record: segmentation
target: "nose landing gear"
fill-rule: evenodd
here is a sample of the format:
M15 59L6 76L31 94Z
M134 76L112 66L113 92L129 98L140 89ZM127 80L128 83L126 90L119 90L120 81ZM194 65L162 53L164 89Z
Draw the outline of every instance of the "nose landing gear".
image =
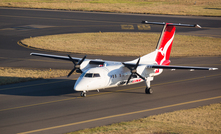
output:
M82 97L86 97L86 91L82 91L84 92L81 92L80 96Z

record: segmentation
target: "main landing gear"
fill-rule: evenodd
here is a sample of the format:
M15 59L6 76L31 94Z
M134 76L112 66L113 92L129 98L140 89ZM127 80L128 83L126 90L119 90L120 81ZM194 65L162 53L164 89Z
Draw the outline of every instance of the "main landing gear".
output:
M150 81L154 80L153 79L153 77L148 77L145 82L146 86L145 93L148 94L152 94L153 92L153 91L150 87Z
M145 91L146 94L152 94L153 92L154 91L150 88L146 88Z

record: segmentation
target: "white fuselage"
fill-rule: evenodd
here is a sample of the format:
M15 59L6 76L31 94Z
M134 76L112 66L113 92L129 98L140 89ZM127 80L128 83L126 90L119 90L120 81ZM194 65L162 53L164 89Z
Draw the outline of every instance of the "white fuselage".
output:
M128 78L131 74L130 70L124 66L124 65L119 62L117 63L112 65L100 67L91 68L87 70L83 73L81 75L76 82L74 88L75 91L86 91L103 89L111 87L121 86L126 85ZM137 72L143 76L147 77L151 77L156 75L155 73L155 69L150 68L146 68L146 66L140 66L137 68ZM135 75L133 75L128 84L134 84L139 83L143 81L139 76ZM160 74L162 72L161 70Z

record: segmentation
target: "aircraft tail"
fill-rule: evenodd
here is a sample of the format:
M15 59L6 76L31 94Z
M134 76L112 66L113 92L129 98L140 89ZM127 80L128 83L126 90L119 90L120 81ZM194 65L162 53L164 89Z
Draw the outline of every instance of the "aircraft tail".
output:
M192 25L190 24L172 23L158 22L154 22L142 21L142 23L147 24L153 24L160 25L164 25L163 29L161 34L155 51L149 55L143 57L149 57L154 58L158 65L169 65L170 63L170 59L169 61L172 46L175 33L176 28L174 27L177 26L189 27L193 27L202 28L197 24Z
M157 52L155 60L158 64L159 65L169 65L170 63L169 57L170 57L171 50L176 29L175 26L171 25L169 25L166 23L163 28L162 32L157 45L156 50Z

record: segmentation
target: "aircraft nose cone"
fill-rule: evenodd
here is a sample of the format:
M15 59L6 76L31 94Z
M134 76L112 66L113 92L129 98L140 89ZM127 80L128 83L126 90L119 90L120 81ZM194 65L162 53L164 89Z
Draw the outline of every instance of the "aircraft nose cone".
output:
M82 90L82 86L78 84L75 84L74 88L72 88L76 91L81 91Z
M74 87L73 89L76 91L84 91L88 90L88 85L84 83L86 82L77 82Z

